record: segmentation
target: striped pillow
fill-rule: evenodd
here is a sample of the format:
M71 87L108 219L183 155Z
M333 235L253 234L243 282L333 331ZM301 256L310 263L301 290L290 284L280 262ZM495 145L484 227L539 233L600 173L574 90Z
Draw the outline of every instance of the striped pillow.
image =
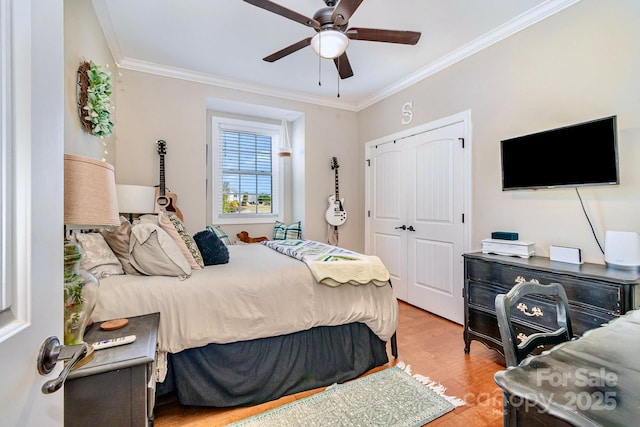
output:
M302 239L302 235L301 222L299 221L296 223L287 226L283 223L276 220L274 228L274 235L273 240L279 240L294 239L298 240Z
M225 232L221 227L221 226L216 225L212 226L208 225L205 228L215 233L222 242L226 245L234 245L234 244Z

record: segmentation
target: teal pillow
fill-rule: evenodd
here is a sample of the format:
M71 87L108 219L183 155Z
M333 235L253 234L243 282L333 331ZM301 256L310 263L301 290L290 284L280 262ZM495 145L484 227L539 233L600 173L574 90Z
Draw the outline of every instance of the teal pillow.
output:
M234 244L228 236L220 226L215 225L213 226L208 225L207 224L206 229L211 231L216 234L221 241L226 245L232 245Z
M298 240L302 239L302 235L301 222L299 221L296 223L287 226L283 223L276 220L274 228L274 235L273 240L282 240L293 239Z

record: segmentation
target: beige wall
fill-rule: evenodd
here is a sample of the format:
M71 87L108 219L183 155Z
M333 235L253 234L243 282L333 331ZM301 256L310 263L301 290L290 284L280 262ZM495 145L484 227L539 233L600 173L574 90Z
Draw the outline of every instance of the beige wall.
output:
M620 185L609 187L584 187L579 190L601 243L606 230L640 231L640 2L633 0L602 1L598 0L583 0L561 12L421 82L358 113L359 177L364 177L364 143L407 129L400 124L402 104L413 100L413 121L408 127L426 123L470 108L472 119L472 249L480 250L481 240L494 231L517 231L522 239L536 241L536 254L548 256L548 245L581 247L586 261L600 263L604 261L581 207L574 189L502 192L499 141L503 139L610 115L618 115ZM523 173L535 173L537 165L523 165ZM364 195L357 201L364 207Z
M155 142L160 139L167 141L167 153L165 159L166 186L177 195L177 204L183 213L187 229L193 233L203 229L206 224L206 186L207 100L215 98L300 112L304 115L304 123L295 123L292 133L296 143L291 161L298 162L302 159L305 165L293 164L293 204L291 221L303 221L305 238L322 241L327 240L327 230L324 215L328 207L327 197L334 192L334 176L330 166L331 156L338 157L340 164L340 193L346 200L346 209L354 208L354 213L340 230L340 245L356 250L363 249L362 215L358 215L356 202L359 191L356 161L358 154L356 113L337 109L318 106L145 73L123 69L118 86L116 180L122 184L157 185L159 178L159 160ZM228 225L223 228L232 235L243 229L249 231L252 236L273 236L273 225L234 226ZM305 144L299 143L301 136Z
M64 127L65 153L81 155L99 159L105 158L107 162L114 164L115 158L115 131L110 137L102 139L83 131L80 121L77 106L76 89L77 69L83 61L91 61L100 66L106 71L111 71L113 91L111 98L112 106L116 105L117 70L93 8L91 2L87 0L64 0L64 74L65 78L64 87L65 100L64 109ZM112 122L116 122L112 113Z
M333 191L333 173L329 166L332 155L338 157L340 165L340 191L350 218L340 229L340 245L356 250L364 250L364 143L469 109L472 116L472 249L479 249L481 240L496 230L518 231L522 239L535 240L537 253L546 256L550 244L581 247L587 261L604 262L573 189L502 192L500 186L499 140L613 114L618 116L621 185L613 187L583 187L580 192L602 243L605 230L640 230L640 172L636 172L640 154L640 55L639 2L632 0L601 1L583 0L561 12L358 113L121 69L122 76L116 76L115 147L109 149L119 184L157 185L158 181L158 159L155 142L159 139L167 140L166 175L168 187L178 195L178 205L184 213L188 229L194 233L206 226L205 159L207 99L217 98L296 111L304 114L304 121L293 131L304 138L304 145L294 147L292 221L303 220L306 238L323 241L328 237L324 217L328 197ZM81 132L75 110L75 69L83 57L104 64L112 62L89 1L65 0L65 38L66 78L65 151L100 157L102 141ZM402 104L412 100L414 118L409 126L400 125ZM228 227L230 234L246 228L254 235L268 235L271 230L266 226Z

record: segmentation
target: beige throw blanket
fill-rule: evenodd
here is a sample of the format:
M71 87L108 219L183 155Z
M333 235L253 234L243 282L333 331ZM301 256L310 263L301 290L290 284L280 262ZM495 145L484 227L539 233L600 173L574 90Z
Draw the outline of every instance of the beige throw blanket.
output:
M306 264L317 281L326 285L335 287L344 284L361 285L369 283L373 283L378 286L385 286L389 280L389 272L382 262L378 257L360 254L349 250L310 240L277 240L261 242L262 244L277 251L302 261Z

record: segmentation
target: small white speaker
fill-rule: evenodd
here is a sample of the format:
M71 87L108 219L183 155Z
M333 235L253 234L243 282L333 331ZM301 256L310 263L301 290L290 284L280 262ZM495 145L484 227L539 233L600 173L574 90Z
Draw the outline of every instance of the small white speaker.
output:
M583 264L581 250L582 249L570 247L566 247L551 245L550 248L550 260L575 264Z
M640 233L636 232L616 231L607 231L605 243L605 263L608 267L626 270L640 271Z

